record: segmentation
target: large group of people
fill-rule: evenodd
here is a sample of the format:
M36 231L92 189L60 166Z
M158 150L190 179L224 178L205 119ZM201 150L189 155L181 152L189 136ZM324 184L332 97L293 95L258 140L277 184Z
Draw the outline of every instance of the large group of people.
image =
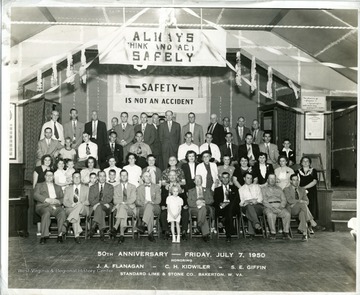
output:
M41 235L40 243L44 244L49 235L50 216L56 217L58 229L58 242L63 244L65 235L72 225L76 244L80 242L80 235L84 233L80 223L81 216L92 217L89 238L99 231L101 240L105 241L105 234L115 237L119 234L118 243L124 243L129 217L136 221L136 230L140 233L147 232L149 241L154 241L154 218L158 217L163 236L167 239L171 236L174 243L179 243L181 239L187 239L190 231L198 232L206 242L210 240L210 234L220 230L224 232L228 243L236 230L232 218L242 214L247 223L247 231L252 240L258 231L265 230L261 221L262 215L266 216L271 239L275 239L277 231L275 224L278 217L282 220L282 230L284 239L291 239L289 231L291 217L296 216L299 221L298 230L306 242L308 238L308 232L312 233L318 217L317 196L317 171L311 167L311 158L304 156L297 165L295 154L288 139L283 140L283 149L271 142L271 132L260 130L258 120L254 119L250 128L246 126L246 119L240 115L236 126L230 127L230 118L224 117L221 125L216 114L211 114L209 124L204 135L203 127L196 123L196 114L188 113L188 123L183 126L173 120L173 111L165 112L165 120L161 124L158 113L150 117L145 113L132 118L136 125L129 124L128 112L120 113L120 123L117 117L111 119L111 127L108 131L105 123L99 120L97 111L91 112L91 121L84 124L78 121L78 110L70 109L70 121L62 125L58 122L59 111L53 110L50 121L43 125L38 146L33 182L34 189L35 211L41 219L38 229ZM113 216L115 222L105 223L106 216Z

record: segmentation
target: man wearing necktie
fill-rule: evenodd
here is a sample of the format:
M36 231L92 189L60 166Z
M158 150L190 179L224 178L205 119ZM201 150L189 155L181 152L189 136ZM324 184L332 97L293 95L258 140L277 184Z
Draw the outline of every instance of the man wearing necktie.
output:
M195 113L191 112L188 115L188 123L182 126L181 135L182 133L181 138L184 138L187 132L191 132L193 140L193 143L198 146L200 146L204 141L204 134L202 126L196 123L195 120L196 118Z
M287 202L286 209L290 212L292 216L297 216L300 222L298 227L298 231L302 233L303 237L302 238L303 241L307 241L308 238L307 233L308 228L311 229L312 227L317 225L313 218L312 214L308 208L309 201L307 195L306 189L299 187L299 177L295 174L290 175L290 186L284 188L284 192Z
M253 143L253 137L251 133L247 133L245 138L245 142L244 144L239 146L238 153L238 155L239 159L244 156L248 157L250 166L254 166L259 156L260 152L259 146L258 145Z
M223 120L223 125L225 133L225 137L226 135L226 134L230 132L234 136L236 136L233 139L233 143L238 146L237 138L236 133L236 132L235 128L231 127L230 124L230 118L228 117L224 117Z
M226 143L220 147L221 158L226 155L230 156L231 161L231 165L233 166L238 163L237 161L238 151L238 147L237 145L233 143L233 135L231 132L227 132L225 136Z
M140 124L134 127L134 130L135 134L139 131L141 131L143 135L143 142L149 146L152 151L153 151L154 144L157 137L157 131L154 126L153 124L149 124L148 121L148 115L144 112L140 114Z
M265 130L263 138L264 142L259 145L260 152L266 153L267 155L267 163L272 164L275 170L279 166L277 162L278 161L279 153L277 145L274 144L270 142L271 140L271 132Z
M205 151L209 151L212 156L211 161L216 163L220 163L221 159L221 155L219 147L215 144L213 142L213 135L210 133L206 133L205 138L205 143L200 146L200 153L202 153Z
M61 145L64 145L65 140L64 139L64 131L63 127L58 121L59 116L59 112L57 110L53 110L51 114L51 120L43 124L40 135L40 140L42 140L45 136L44 137L44 132L46 128L51 128L52 132L52 138L60 142Z
M122 162L124 162L125 164L126 157L129 152L129 149L133 142L134 137L135 135L134 130L134 126L128 123L128 113L126 112L122 112L120 116L121 121L119 125L115 126L115 131L117 134L117 143L121 145L123 148L123 157Z
M64 137L66 138L68 137L72 139L72 147L77 150L79 145L82 143L82 134L84 131L84 123L78 121L78 111L74 108L73 107L70 111L70 121L64 124Z
M112 203L114 192L114 187L110 184L106 183L106 173L103 171L98 172L98 173L98 183L91 186L89 190L89 202L91 207L90 210L90 217L93 212L93 222L89 234L91 238L94 234L97 227L98 227L100 231L100 237L101 241L106 241L104 236L106 227L105 218L106 216L110 215L112 207Z
M44 138L39 141L38 143L36 155L36 166L40 166L41 164L41 160L42 156L47 155L47 154L51 156L53 160L58 156L59 152L62 148L62 146L58 140L52 138L52 130L50 127L46 127L44 131Z
M119 168L123 167L123 147L116 142L117 138L117 134L115 131L111 131L109 135L109 140L102 148L102 152L100 155L100 168L103 169L107 168L109 165L107 161L107 159L111 156L116 158L117 162L116 166Z
M89 206L90 204L88 200L89 191L89 187L81 183L81 179L80 172L77 171L72 174L73 185L68 186L65 190L64 195L64 205L67 218L64 223L64 226L68 229L71 223L73 228L75 240L76 243L80 244L80 240L79 235L83 232L82 228L80 224L80 216L88 216L89 212Z
M217 121L217 115L215 114L211 114L210 117L210 123L207 130L207 133L209 133L212 135L213 141L212 139L213 144L215 144L219 147L225 143L225 134L224 127L220 124Z
M237 141L239 145L239 146L245 143L245 138L246 134L251 133L250 129L245 126L246 122L245 118L242 116L241 116L238 118L236 130Z
M115 224L109 233L115 238L117 233L119 227L120 229L120 236L118 241L119 245L125 242L124 234L127 223L128 217L132 216L136 216L136 207L135 203L136 199L136 186L128 182L128 173L125 169L120 172L120 184L114 187L114 201L113 199L114 206L113 211L115 215L116 220Z
M97 161L98 159L98 148L97 144L91 141L90 140L90 136L85 130L83 133L83 140L84 142L79 146L78 151L78 160L75 166L77 170L78 169L81 169L85 167L85 164L86 160L90 157L94 157Z
M153 236L154 216L159 216L161 211L159 205L161 201L161 193L159 185L155 184L151 182L151 176L149 172L144 172L142 178L144 183L137 188L136 206L137 218L137 224L138 232L144 233L147 227L148 233L148 239L152 242L156 240Z
M256 119L254 119L252 123L252 127L253 143L258 144L262 143L263 141L263 137L264 131L263 131L259 129L260 125L258 120Z
M115 131L115 126L117 126L119 122L117 117L113 117L111 120L111 129L110 129L107 131L108 135L109 136L111 135L109 134L113 131Z

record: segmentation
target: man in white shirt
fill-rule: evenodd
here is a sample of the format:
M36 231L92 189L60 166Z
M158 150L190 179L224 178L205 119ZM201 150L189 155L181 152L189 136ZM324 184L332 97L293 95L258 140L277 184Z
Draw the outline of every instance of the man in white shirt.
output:
M80 169L85 167L85 162L90 156L95 158L97 161L98 157L98 145L90 140L90 136L87 132L83 132L83 140L84 142L79 146L78 151L78 161L76 164L76 169Z
M52 132L52 138L58 140L63 146L65 141L64 138L64 133L63 126L58 122L57 121L59 117L59 112L55 110L53 110L51 114L51 120L43 124L40 135L40 140L44 138L44 130L47 128L51 128Z
M185 143L181 144L179 147L177 156L180 163L184 163L188 162L185 159L186 153L191 150L195 152L197 156L199 153L199 147L195 144L191 141L193 141L193 137L191 132L190 131L185 134Z
M217 187L219 183L217 166L215 163L211 163L210 161L211 157L211 153L208 151L204 151L201 155L202 160L203 162L196 167L196 175L200 175L202 178L202 186L206 188L211 189L213 192L216 187Z
M243 186L239 189L240 199L240 204L242 212L245 213L248 220L248 231L250 235L250 239L254 239L253 238L255 234L255 230L260 232L261 226L259 220L259 216L263 215L264 208L262 204L262 198L263 200L261 189L259 185L252 183L253 177L251 173L246 172L244 176L244 180L245 182Z
M205 140L206 140L205 143L200 146L200 153L202 153L205 151L210 151L210 152L212 156L212 161L216 162L214 163L219 163L221 160L221 155L219 147L216 144L212 143L213 137L214 136L210 133L206 133Z

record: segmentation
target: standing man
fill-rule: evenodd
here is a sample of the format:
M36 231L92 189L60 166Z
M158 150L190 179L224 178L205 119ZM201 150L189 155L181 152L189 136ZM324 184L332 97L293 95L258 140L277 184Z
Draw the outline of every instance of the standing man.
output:
M210 123L207 129L207 133L208 133L212 134L213 139L213 143L217 145L219 147L225 143L225 134L224 127L220 124L217 121L217 115L215 114L211 114L210 119Z
M44 138L40 140L39 139L37 150L36 166L40 166L41 164L41 160L42 156L47 155L47 154L51 156L53 160L58 156L59 152L62 148L62 147L61 143L57 140L52 138L52 130L50 127L46 127L44 131Z
M249 160L249 164L250 166L254 166L259 156L260 152L259 147L258 145L253 143L253 137L251 133L247 133L245 139L245 144L240 145L238 151L238 156L239 160L241 157L247 156Z
M264 131L260 130L260 125L258 120L256 119L254 119L252 123L252 127L253 143L258 144L258 145L263 142L263 137Z
M156 136L155 140L153 144L152 150L153 154L157 160L156 166L161 167L162 167L161 145L160 142L159 134L158 130L159 126L159 116L157 113L153 113L152 117L151 118L151 123L154 127L156 131Z
M85 126L85 130L90 136L90 140L98 145L98 158L101 153L101 149L107 142L108 141L107 130L105 122L98 120L98 112L94 110L91 115L91 121L86 123Z
M178 149L178 153L177 158L181 165L182 164L187 163L186 159L186 155L188 151L194 151L197 156L199 153L199 146L193 143L193 137L191 132L189 130L185 135L184 140L185 138L185 143L181 144Z
M103 169L107 168L109 166L107 162L108 157L111 156L115 158L116 158L117 162L116 166L120 169L123 165L123 147L117 143L116 144L117 134L115 131L110 131L109 137L109 141L102 148L102 152L100 155L100 168Z
M91 237L93 236L97 227L99 228L100 232L100 240L105 242L104 231L106 227L105 217L111 213L113 196L114 196L114 187L110 184L106 182L106 173L103 171L98 171L98 183L93 185L89 189L89 202L91 207L89 215L91 216L92 212L94 212L94 215L92 227L90 230L89 235Z
M148 145L150 146L151 150L153 150L153 148L157 135L157 129L155 129L154 125L148 123L148 118L147 114L143 112L140 116L141 123L135 126L134 125L134 130L135 134L139 131L141 131L143 135L143 142Z
M151 182L151 176L149 172L144 172L142 178L144 183L137 188L136 207L137 205L137 225L138 231L143 233L147 226L148 234L148 239L152 242L156 240L153 236L154 216L159 216L161 211L160 209L161 195L160 186Z
M139 124L139 117L137 115L133 115L132 118L132 123L134 124L132 124L134 127Z
M73 184L69 186L65 189L64 196L64 205L67 218L64 223L67 230L71 223L72 224L76 243L80 244L80 240L79 235L83 232L82 228L80 224L80 215L88 217L89 211L89 206L90 204L88 200L89 191L89 187L84 184L81 184L81 179L80 172L76 171L72 175Z
M276 185L276 178L275 174L270 174L268 177L267 184L262 187L263 204L265 208L264 213L267 218L271 234L269 238L273 240L276 239L276 227L275 229L276 218L279 217L282 219L283 227L283 231L284 239L290 240L291 238L289 234L290 222L291 216L289 212L286 208L287 202L286 198L281 188Z
M186 125L182 126L182 133L181 137L184 138L186 133L191 131L193 139L193 143L199 146L203 143L204 143L204 134L202 126L194 122L196 117L194 113L192 112L191 111L188 115L188 122Z
M166 118L166 122L162 123L159 127L159 135L162 151L162 163L163 165L162 170L166 169L164 168L165 164L169 162L168 161L171 156L177 156L178 148L181 142L181 128L179 123L173 121L173 112L169 110L165 114Z
M221 155L219 147L215 144L213 142L213 135L210 133L206 133L205 138L205 143L200 146L200 153L202 153L205 151L209 151L212 156L211 160L216 163L220 163L221 159Z
M236 133L236 132L235 128L234 128L230 126L230 121L229 117L224 117L223 120L223 125L225 134L229 133L229 132L233 134L234 136ZM236 136L234 139L234 144L237 145L238 145L237 138Z
M51 221L49 216L55 216L57 220L58 232L57 243L63 243L63 235L66 229L63 226L66 216L64 209L62 208L63 200L63 192L60 186L53 183L54 178L54 174L51 170L47 170L45 174L45 182L37 183L34 190L34 199L36 202L35 212L41 216L41 233L40 244L45 244L46 240L49 236L49 229Z
M115 126L119 125L118 124L118 119L117 117L113 117L111 120L111 127L108 131L108 135L111 135L109 134L113 131L115 131Z
M70 111L70 121L64 124L64 137L66 138L68 137L72 139L72 147L77 150L79 145L82 143L82 135L84 131L84 123L78 121L78 111L74 108L73 107Z
M279 153L277 145L270 143L271 141L271 134L269 131L265 131L264 134L263 138L264 142L259 145L260 152L267 154L267 163L272 164L274 169L275 169L279 166L277 160L278 162Z
M52 132L52 138L59 141L62 144L60 145L64 145L65 140L64 139L64 133L63 126L58 122L57 122L59 117L59 113L57 110L53 110L51 114L51 120L43 124L40 135L40 140L44 138L44 130L47 128L51 128Z
M231 165L233 166L238 163L238 147L237 145L233 143L233 133L229 132L227 132L225 136L226 143L220 147L221 158L222 158L226 155L230 157L231 161Z
M245 140L246 134L251 133L250 129L245 126L246 121L244 117L242 116L241 115L238 119L237 123L236 132L237 141L239 146L242 144L245 144Z
M123 148L123 158L122 160L125 164L125 161L126 157L129 152L129 149L131 145L134 138L134 127L130 124L128 124L128 113L126 112L122 112L121 115L121 123L114 128L116 133L117 133L117 143L121 145Z
M98 145L90 140L90 136L85 130L83 133L83 143L79 145L78 152L78 160L76 164L76 169L81 169L85 167L85 163L88 158L91 157L96 158L94 159L98 160Z

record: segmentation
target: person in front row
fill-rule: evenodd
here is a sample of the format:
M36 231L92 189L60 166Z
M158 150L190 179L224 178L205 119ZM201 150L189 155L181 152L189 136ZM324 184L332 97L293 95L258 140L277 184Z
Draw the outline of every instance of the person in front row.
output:
M223 172L221 175L221 181L222 185L216 188L214 192L214 203L213 205L215 209L215 218L222 217L221 223L225 223L226 239L227 242L231 242L231 235L234 230L233 225L233 216L239 213L239 205L240 201L238 193L238 189L233 185L230 185L230 181L231 177L228 172Z
M283 192L280 187L276 186L276 178L275 174L270 174L268 177L267 184L262 187L263 202L264 208L265 206L264 213L267 218L270 229L270 239L276 239L276 227L275 229L276 218L278 217L282 219L283 227L283 231L284 239L291 239L290 234L289 236L290 218L291 216L289 212L286 208L287 201Z
M166 200L167 210L167 221L171 223L172 242L175 243L180 243L180 226L181 212L183 204L183 200L179 195L179 187L177 186L172 186L170 189L170 194L167 198ZM175 226L176 224L176 228L177 236L175 233Z
M88 236L92 237L93 236L97 227L99 228L100 232L100 240L105 241L104 233L106 226L105 221L105 217L110 214L112 207L112 202L114 193L114 189L112 185L106 183L106 174L103 170L98 173L98 184L92 185L89 189L89 202L91 207L89 214L90 217L93 211L94 213L93 223Z
M137 217L137 228L140 233L144 233L146 226L148 231L148 238L151 242L155 241L153 234L154 220L154 216L159 216L161 211L159 205L161 201L161 195L160 186L151 182L151 176L149 172L144 172L142 176L143 184L137 188L136 201L137 211L136 209Z
M115 206L114 208L116 221L114 227L110 230L111 235L115 237L117 232L118 228L120 228L120 236L118 241L119 245L125 242L124 234L127 223L127 217L136 215L136 207L135 203L136 199L136 186L128 182L128 171L123 169L120 173L120 184L114 188L114 198L113 202Z
M239 189L240 199L240 204L242 212L245 214L248 221L248 230L251 240L253 239L256 231L260 231L261 227L259 219L259 216L262 216L263 214L264 207L262 203L263 198L260 186L259 184L255 184L251 181L253 181L253 175L250 173L245 173L244 178L244 185Z
M54 173L50 170L45 171L45 182L37 183L34 190L34 199L36 202L35 212L41 216L41 233L40 244L45 244L46 240L49 236L50 216L55 216L57 220L58 232L57 243L63 243L63 236L66 230L63 225L66 218L65 210L62 208L63 200L63 191L60 187L53 183L54 177Z
M209 231L210 233L209 224L206 217L208 213L210 215L212 214L210 206L213 202L213 197L210 188L203 187L201 175L195 175L195 184L196 186L188 191L188 202L190 214L197 216L197 226L201 228L202 237L205 242L208 242L210 239Z
M306 242L308 238L307 234L308 224L309 222L309 229L311 230L313 225L314 227L317 225L312 216L308 207L309 202L305 188L299 187L299 177L295 173L290 176L290 186L284 188L284 194L286 198L287 202L286 209L293 215L298 215L299 220L300 222L298 228L299 232L303 234L302 240Z
M76 243L80 244L80 240L79 235L83 232L82 228L80 224L80 215L88 217L89 211L89 206L90 204L88 200L89 191L89 187L81 183L81 179L80 172L77 171L73 173L72 178L73 184L69 186L65 189L64 196L64 205L67 218L64 223L67 231L71 223L73 228L75 241Z

